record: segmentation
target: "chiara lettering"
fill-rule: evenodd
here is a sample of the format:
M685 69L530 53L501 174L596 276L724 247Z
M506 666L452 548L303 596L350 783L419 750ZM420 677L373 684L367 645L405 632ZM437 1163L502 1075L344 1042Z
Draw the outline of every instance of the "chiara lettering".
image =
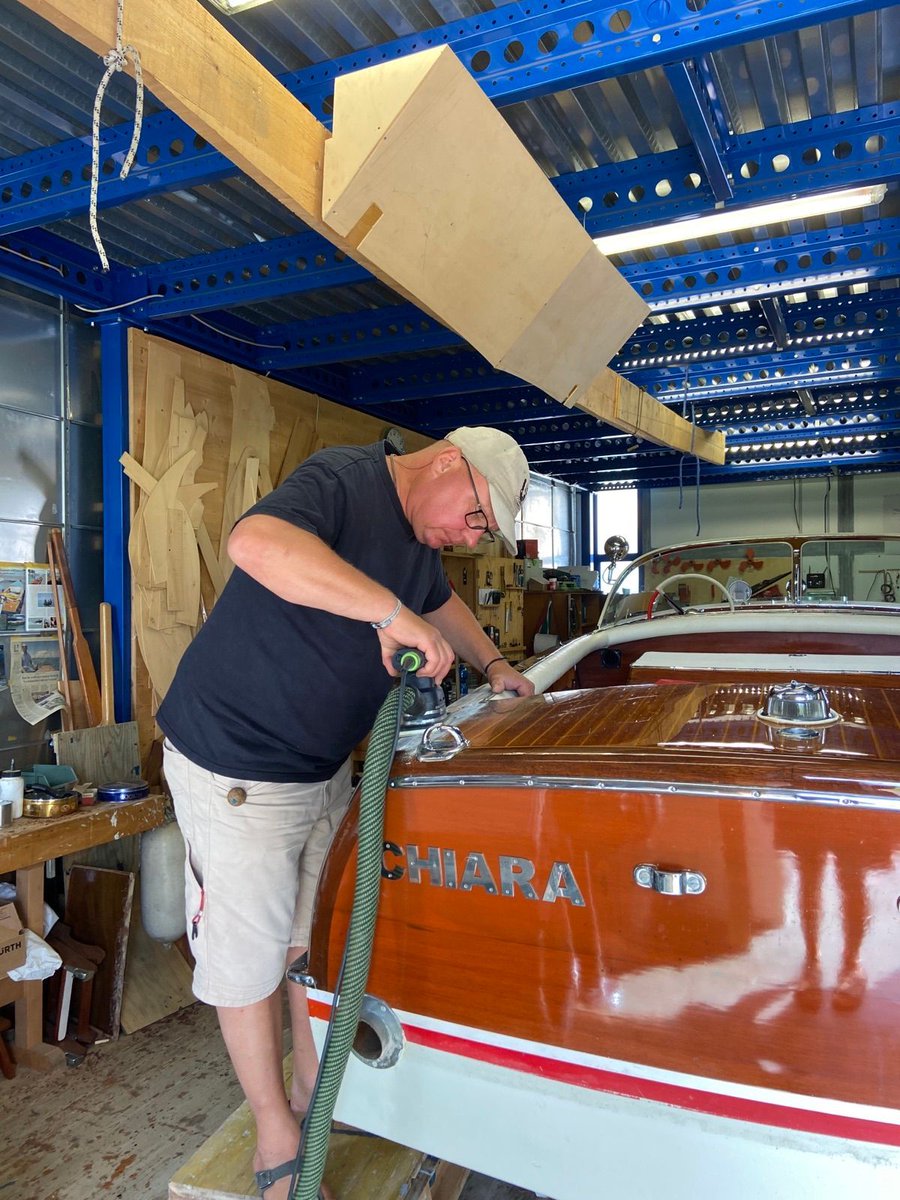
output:
M480 888L487 894L553 902L564 900L576 906L584 906L585 902L570 863L555 860L547 873L538 871L530 859L509 855L500 855L490 861L487 855L473 850L464 857L455 850L431 846L423 849L413 843L402 848L394 842L388 841L383 843L382 877L392 881L404 879L413 884L427 884L468 893Z

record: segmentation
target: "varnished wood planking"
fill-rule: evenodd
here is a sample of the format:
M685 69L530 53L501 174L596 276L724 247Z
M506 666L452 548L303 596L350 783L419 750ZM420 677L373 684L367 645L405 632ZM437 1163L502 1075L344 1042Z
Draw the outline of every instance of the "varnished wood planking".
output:
M650 652L746 653L772 654L897 655L900 643L900 631L896 637L882 634L861 634L823 633L805 630L789 631L728 631L693 633L689 630L662 634L648 626L646 638L616 645L614 637L612 644L621 656L621 665L616 668L604 668L599 650L579 662L576 669L578 685L587 688L607 687L630 682L630 668L642 654ZM878 686L893 686L889 680L878 679ZM730 680L734 675L729 669L724 675Z
M900 1081L881 1067L900 1051L900 946L891 938L900 873L892 858L898 823L896 814L684 797L519 790L494 795L504 808L502 822L481 787L392 794L386 837L400 845L454 847L461 863L474 847L493 865L501 853L530 857L544 875L554 860L568 860L586 896L584 908L444 888L403 879L384 883L369 990L399 1009L575 1050L747 1083L779 1089L899 1107ZM631 871L642 860L705 873L708 891L697 897L668 898L635 886ZM333 928L321 927L328 944L325 974L318 916L313 938L314 973L332 983L350 896L345 887L338 896ZM871 928L881 949L841 963L845 949ZM820 903L843 914L839 923L818 920ZM797 888L806 902L794 918L790 897ZM854 995L852 972L861 970L861 993ZM839 864L834 877L824 869L829 855ZM464 962L466 971L447 970L447 963ZM325 877L329 903L334 881Z

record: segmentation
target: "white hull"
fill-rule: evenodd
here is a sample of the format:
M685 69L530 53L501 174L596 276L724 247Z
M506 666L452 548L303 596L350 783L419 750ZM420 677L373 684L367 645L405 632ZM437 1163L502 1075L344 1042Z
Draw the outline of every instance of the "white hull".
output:
M900 1191L900 1113L853 1104L814 1100L763 1089L731 1085L549 1048L400 1013L406 1041L397 1065L376 1071L352 1055L336 1109L339 1119L447 1160L558 1200L760 1200L852 1200L895 1200ZM324 1036L325 1020L314 1017L313 1028L319 1046ZM618 1096L610 1088L632 1093Z

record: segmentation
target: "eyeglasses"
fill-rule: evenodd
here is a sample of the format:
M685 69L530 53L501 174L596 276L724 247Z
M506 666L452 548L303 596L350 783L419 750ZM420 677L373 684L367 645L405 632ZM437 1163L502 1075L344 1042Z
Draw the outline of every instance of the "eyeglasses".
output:
M476 509L466 513L464 517L467 527L481 532L485 539L490 543L495 542L495 536L489 525L489 521L480 500L470 466L465 457L461 456L467 470L476 502Z

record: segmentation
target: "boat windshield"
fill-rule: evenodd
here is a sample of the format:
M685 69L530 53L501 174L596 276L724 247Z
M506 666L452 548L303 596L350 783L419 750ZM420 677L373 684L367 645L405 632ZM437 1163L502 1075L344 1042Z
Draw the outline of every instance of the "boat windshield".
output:
M644 555L633 562L617 579L602 611L600 627L626 620L646 618L651 607L654 619L689 609L752 605L837 604L900 606L900 538L823 537L798 540L793 544L779 540L671 547ZM798 595L794 595L796 577L799 581Z
M800 549L800 577L801 597L804 603L900 604L900 539L847 540L824 539L806 541Z
M791 594L793 549L789 542L734 542L712 545L669 548L640 557L619 577L604 609L601 626L637 616L645 617L657 591L662 588L664 596L655 598L653 615L674 614L685 608L729 606L729 595L736 604L754 602L783 603ZM667 602L665 596L671 596L674 604Z

